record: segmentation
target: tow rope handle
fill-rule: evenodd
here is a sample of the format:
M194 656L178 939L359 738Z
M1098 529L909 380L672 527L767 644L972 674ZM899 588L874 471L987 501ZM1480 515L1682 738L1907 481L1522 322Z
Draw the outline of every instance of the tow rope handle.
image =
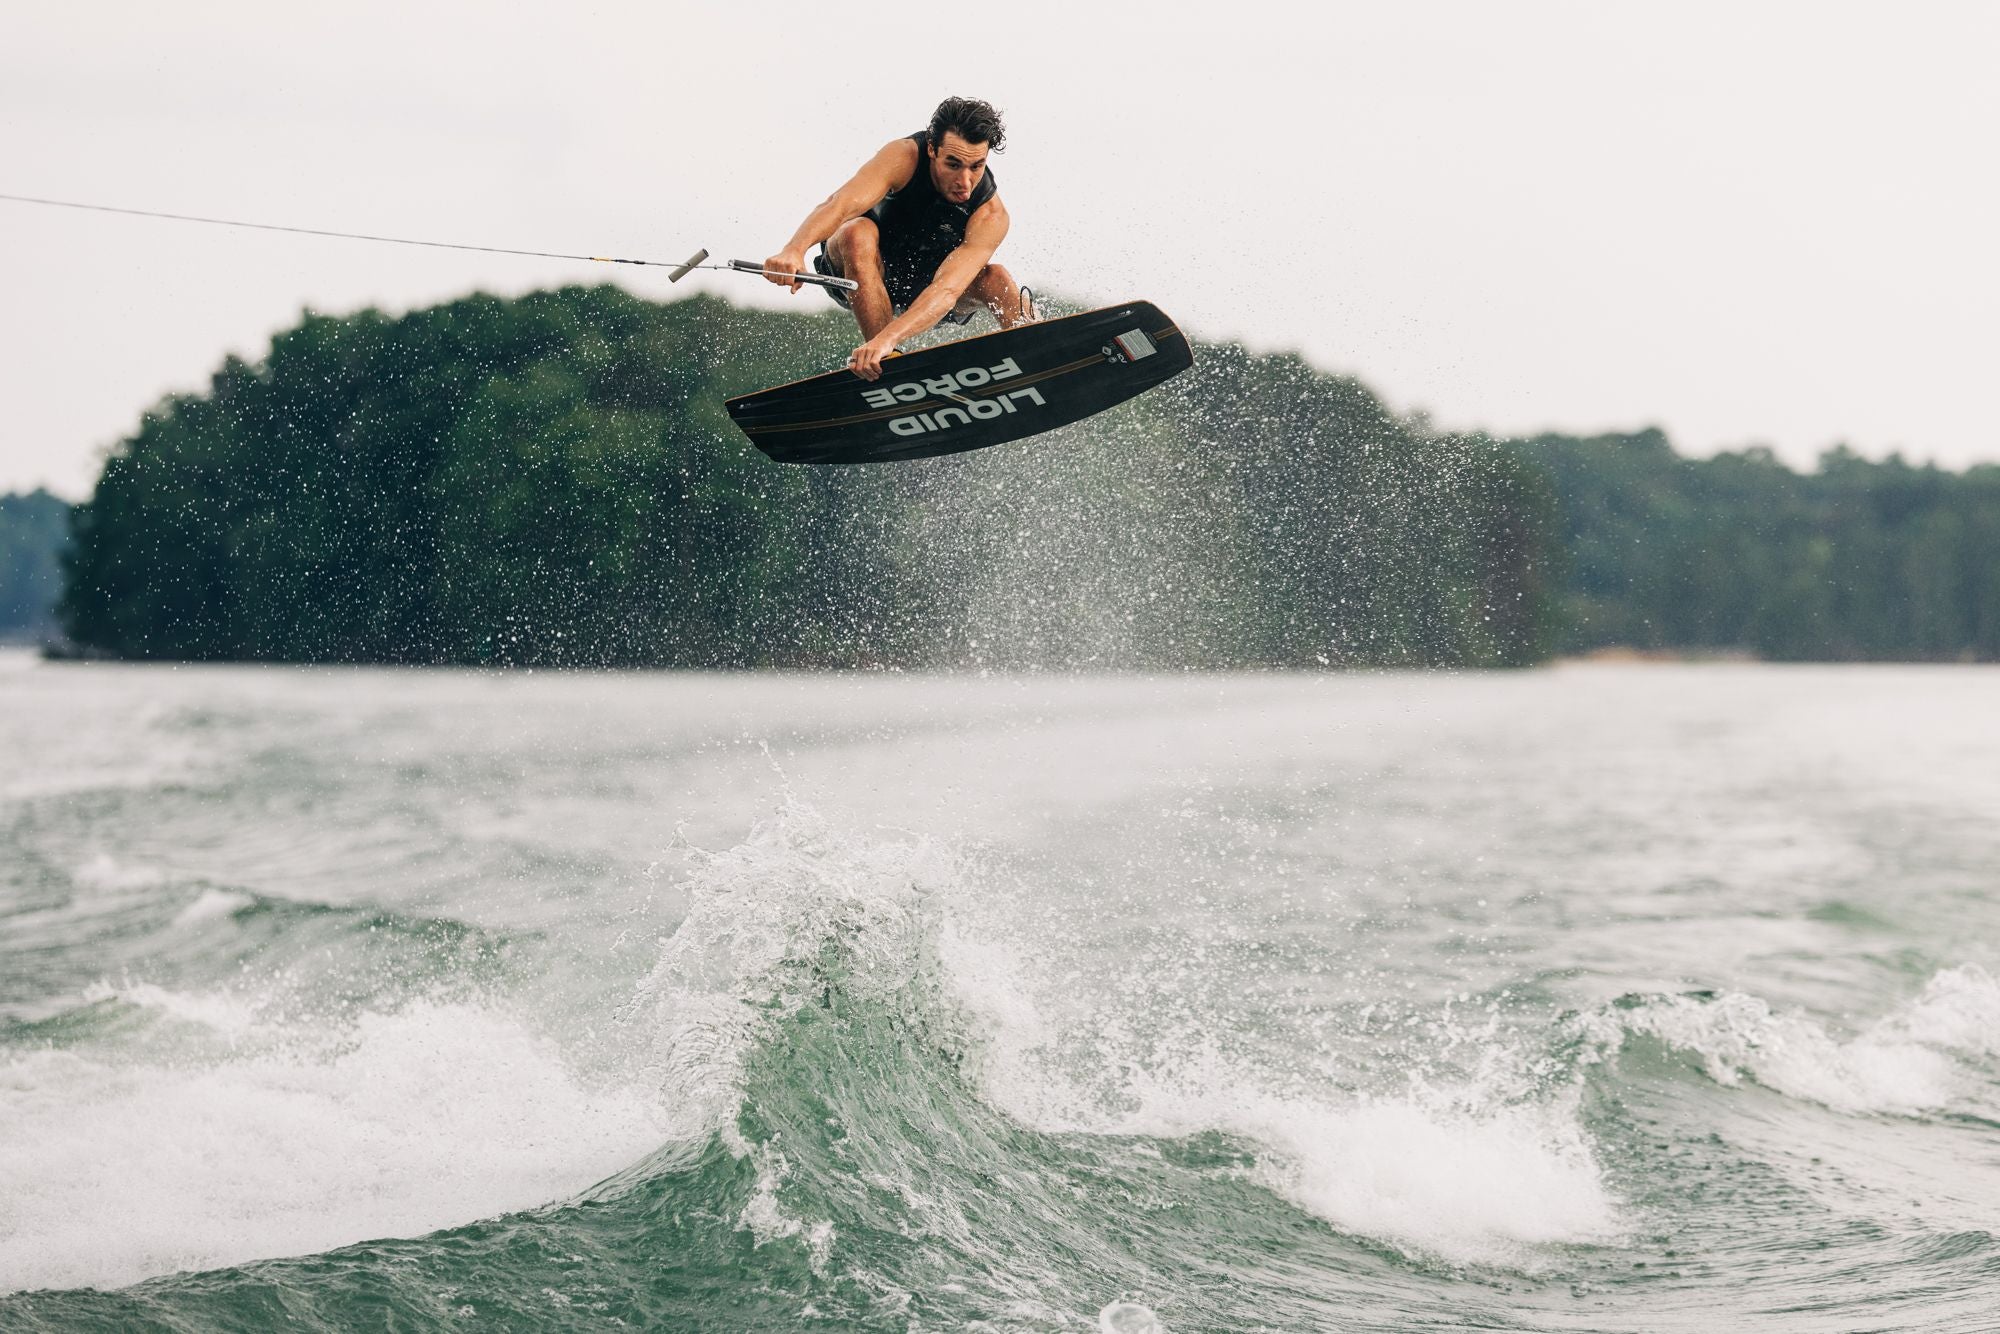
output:
M731 260L724 263L708 263L709 253L705 248L698 251L685 262L673 268L668 275L669 282L677 282L695 269L710 269L740 272L766 276L765 268L761 263L739 259ZM812 273L782 273L775 276L808 284L847 291L857 290L859 285L855 280Z

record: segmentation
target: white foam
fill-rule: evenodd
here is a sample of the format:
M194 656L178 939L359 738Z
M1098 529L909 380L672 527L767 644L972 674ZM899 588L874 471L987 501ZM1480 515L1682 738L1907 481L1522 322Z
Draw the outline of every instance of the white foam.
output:
M173 924L177 928L184 928L228 916L254 904L255 898L244 892L209 888L188 904L175 918Z
M1573 1108L1559 1104L1496 1108L1475 1112L1440 1109L1415 1099L1382 1099L1344 1108L1278 1102L1242 1127L1284 1150L1283 1160L1265 1169L1266 1180L1303 1207L1345 1230L1388 1240L1456 1262L1483 1262L1532 1269L1542 1264L1536 1248L1564 1244L1603 1243L1616 1239L1622 1224Z
M376 1237L412 1235L562 1198L630 1161L656 1144L662 1133L652 1099L630 1090L592 1090L571 1072L556 1049L511 1017L463 1004L419 1004L396 1013L366 1015L329 1051L321 1033L291 1049L190 1068L109 1064L65 1051L36 1052L0 1066L0 1289L123 1285L156 1274L315 1251Z
M1120 1024L1150 1007L1145 994L1116 994L1112 1011L1041 1003L1026 951L968 923L967 897L937 891L967 884L965 864L929 840L882 841L848 836L800 803L792 802L727 853L701 855L690 886L690 907L633 1010L659 1035L653 1073L678 1134L723 1137L739 1155L765 1152L729 1134L742 1097L742 1062L770 1020L799 1002L833 950L846 991L930 1007L931 1022L962 1010L978 1030L968 1069L985 1099L1013 1118L1041 1130L1174 1137L1215 1129L1253 1141L1258 1180L1339 1228L1454 1261L1538 1267L1537 1246L1611 1240L1622 1226L1570 1100L1519 1103L1494 1085L1392 1099L1335 1101L1268 1089L1266 1073L1228 1058L1201 1032L1167 1044L1137 1039ZM739 1221L761 1242L808 1227L776 1207L781 1166L759 1157L758 1191Z
M1099 1334L1166 1334L1166 1329L1151 1309L1139 1303L1119 1299L1108 1304L1099 1311L1098 1320Z
M1966 1087L1950 1050L1989 1051L2000 1036L2000 989L1981 969L1965 968L1940 972L1918 997L1857 1036L1841 1040L1810 1015L1777 1011L1761 998L1733 992L1707 998L1667 997L1600 1017L1591 1026L1612 1051L1627 1033L1647 1034L1699 1058L1705 1073L1722 1086L1736 1086L1746 1077L1777 1092L1845 1112L1914 1116L1946 1106Z
M1922 992L1881 1026L1883 1036L1898 1035L1925 1046L1975 1056L2000 1056L2000 982L1979 965L1965 965L1940 971L1932 977Z
M153 888L165 882L166 876L156 868L121 862L107 853L98 853L72 871L72 881L85 888L113 892Z
M831 1221L821 1220L809 1223L785 1211L777 1199L777 1188L790 1172L789 1163L781 1151L768 1144L747 1147L757 1166L757 1175L752 1195L739 1215L737 1229L752 1232L753 1250L783 1238L802 1237L807 1248L809 1264L816 1274L825 1276L836 1233Z
M817 970L835 953L850 995L892 997L925 971L936 932L931 894L958 877L951 857L930 841L886 842L846 837L804 805L789 801L777 815L757 825L743 843L723 853L699 854L689 888L689 908L628 1013L654 1029L653 1073L677 1137L704 1139L727 1129L741 1103L742 1063L774 1014L783 1014L806 998Z
M1005 949L948 938L954 981L989 1033L976 1068L983 1094L1003 1111L1037 1129L1178 1138L1210 1130L1241 1137L1256 1148L1255 1179L1341 1230L1456 1263L1491 1263L1533 1271L1546 1263L1538 1247L1615 1241L1625 1226L1591 1152L1574 1095L1522 1099L1520 1070L1504 1040L1483 1032L1490 1054L1479 1082L1432 1089L1414 1084L1401 1096L1365 1098L1274 1088L1271 1074L1225 1053L1212 1034L1191 1030L1166 1041L1137 1039L1126 1027L1126 1016L1100 1011L1091 1019L1087 1063L1061 1057L1056 1025L1028 999Z
M115 1000L159 1013L181 1022L199 1025L225 1035L236 1036L248 1032L257 1022L256 1008L246 1000L226 992L184 993L141 982L117 986L99 981L86 988L82 997L88 1002Z
M1505 1103L1489 1089L1413 1089L1404 1095L1336 1101L1327 1096L1271 1092L1255 1071L1240 1069L1210 1049L1165 1078L1132 1070L1125 1085L1141 1102L1118 1126L1124 1132L1175 1138L1210 1129L1242 1137L1257 1146L1256 1180L1339 1229L1453 1263L1481 1263L1534 1271L1547 1263L1540 1247L1614 1242L1624 1225L1592 1154L1573 1095L1546 1102Z

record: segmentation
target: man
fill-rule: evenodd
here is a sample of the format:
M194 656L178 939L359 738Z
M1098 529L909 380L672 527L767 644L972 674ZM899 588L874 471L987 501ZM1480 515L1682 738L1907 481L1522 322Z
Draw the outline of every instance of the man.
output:
M953 97L939 105L927 129L886 144L851 179L809 214L786 247L764 261L767 279L796 291L801 284L781 275L802 272L807 248L824 245L813 261L817 272L854 279L860 286L851 293L828 289L856 318L865 341L849 356L848 367L866 381L878 379L883 361L904 341L947 319L962 324L984 306L1007 329L1033 319L1032 307L1005 267L991 262L1010 225L986 159L1003 146L1004 128L998 113L984 101Z

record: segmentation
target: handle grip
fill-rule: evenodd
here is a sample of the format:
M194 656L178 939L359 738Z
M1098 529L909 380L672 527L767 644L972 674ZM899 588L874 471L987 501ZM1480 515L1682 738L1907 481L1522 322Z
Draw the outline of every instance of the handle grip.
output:
M809 284L848 291L858 290L859 283L855 280L812 273L795 273L778 275ZM766 271L761 263L739 259L727 261L730 268L737 271L763 275Z

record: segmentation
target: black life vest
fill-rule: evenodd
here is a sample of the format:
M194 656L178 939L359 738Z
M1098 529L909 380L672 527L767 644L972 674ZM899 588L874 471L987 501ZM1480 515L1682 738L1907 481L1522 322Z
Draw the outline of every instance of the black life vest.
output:
M966 203L953 203L938 192L931 177L927 130L907 136L916 144L918 157L915 171L908 184L884 197L867 215L876 222L886 283L893 302L900 307L908 304L929 285L942 261L963 242L970 216L997 193L996 179L989 165Z

